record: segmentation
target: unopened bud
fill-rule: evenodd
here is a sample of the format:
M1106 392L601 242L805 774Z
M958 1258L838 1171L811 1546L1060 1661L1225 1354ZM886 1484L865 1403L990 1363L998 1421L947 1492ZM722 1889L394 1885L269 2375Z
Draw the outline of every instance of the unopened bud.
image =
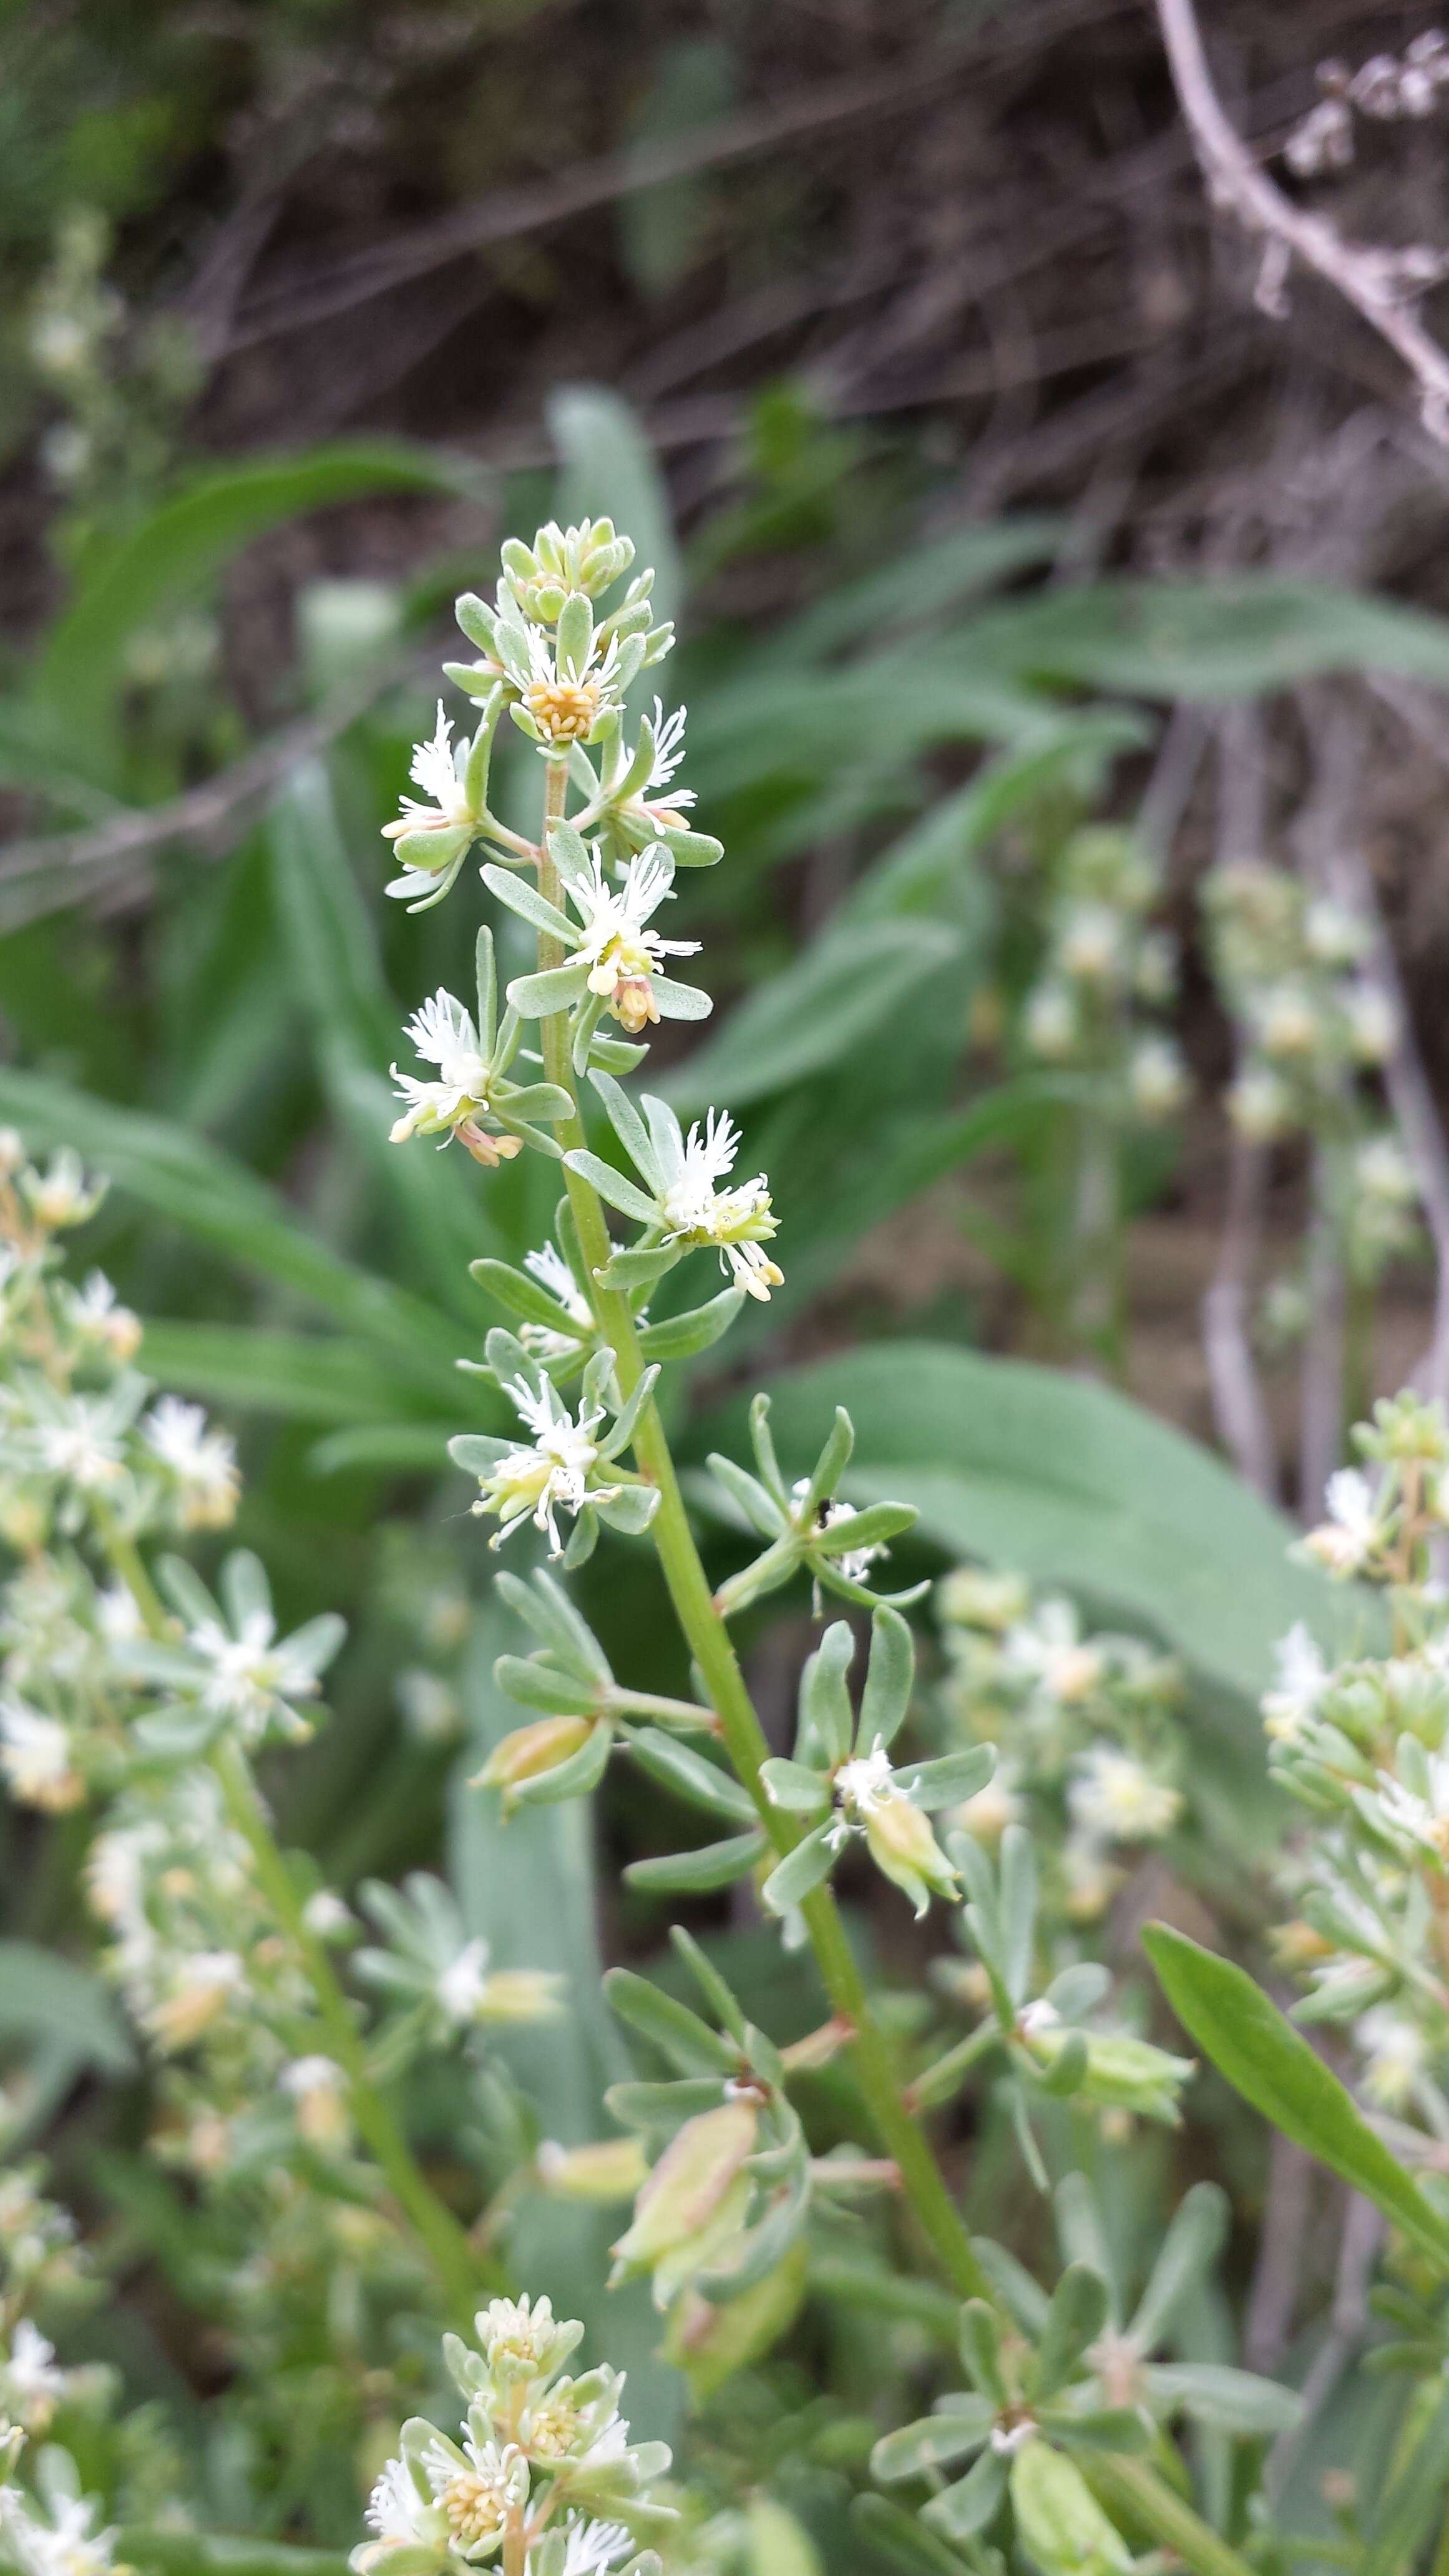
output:
M756 2144L759 2114L754 2105L736 2100L687 2121L658 2160L637 2196L633 2224L613 2248L617 2278L649 2268L692 2247L701 2250L713 2237L722 2211L733 2215L737 2198L741 2215L748 2188L743 2169Z
M557 1715L539 1719L509 1733L495 1747L480 1771L470 1779L469 1785L498 1789L507 1805L511 1791L560 1767L586 1745L599 1721L578 1715Z
M589 2203L606 2204L634 2198L648 2179L648 2168L640 2141L630 2137L567 2148L552 2140L541 2141L534 2161L540 2182L549 2196Z

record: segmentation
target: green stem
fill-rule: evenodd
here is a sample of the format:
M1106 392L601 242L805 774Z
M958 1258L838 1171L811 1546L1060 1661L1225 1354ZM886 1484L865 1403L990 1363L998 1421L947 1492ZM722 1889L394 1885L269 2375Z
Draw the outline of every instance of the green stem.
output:
M1082 2456L1082 2467L1100 2502L1146 2529L1160 2546L1169 2550L1199 2576L1252 2576L1248 2561L1216 2532L1147 2462L1129 2455L1096 2453Z
M302 2547L251 2536L216 2535L144 2525L122 2527L116 2534L116 2562L158 2571L158 2576L347 2576L349 2561L345 2552Z
M164 1640L171 1632L171 1623L134 1539L122 1529L102 1502L95 1500L92 1506L93 1520L107 1557L114 1570L131 1593L149 1636Z
M347 2076L352 2114L396 2201L430 2260L451 2307L470 2320L473 2294L481 2287L502 2287L497 2270L481 2259L460 2222L431 2189L385 2102L368 2076L364 2045L325 1948L306 1921L304 1905L274 1835L244 1750L229 1736L213 1747L211 1759L232 1822L250 1848L258 1885L304 1966L332 2055ZM171 1632L171 1624L135 1542L107 1515L97 1511L94 1521L109 1561L130 1590L150 1636L165 1639Z
M832 2009L851 2026L856 2074L881 2145L899 2168L904 2192L947 2278L962 2296L990 2296L990 2285L927 2140L903 2101L890 2049L876 2023L833 1896L822 1887L808 1896L801 1910ZM662 1419L653 1401L641 1414L633 1439L636 1464L661 1497L650 1531L673 1606L719 1720L721 1740L775 1850L783 1856L797 1845L801 1829L769 1800L760 1770L770 1751L694 1541ZM599 1288L596 1277L613 1249L601 1201L586 1178L569 1170L566 1181L600 1331L614 1351L621 1388L627 1398L639 1381L645 1365L627 1297ZM562 899L558 873L547 851L547 825L564 815L567 785L567 764L551 761L546 779L545 857L540 869L540 892L555 905ZM561 1012L541 1022L545 1079L575 1093L567 1020ZM578 1109L554 1131L566 1153L586 1144ZM560 963L560 943L541 932L538 953L540 971Z
M832 1893L822 1886L800 1908L833 2012L850 2028L856 2076L881 2145L899 2170L903 2192L947 2279L961 2297L996 2298L925 2134L907 2106L890 2049L875 2020ZM635 1463L660 1494L650 1532L674 1608L719 1720L721 1740L773 1847L782 1856L795 1847L802 1830L769 1800L760 1772L770 1750L696 1547L658 1407L651 1401L641 1415L634 1436ZM1112 2460L1107 2467L1122 2471L1121 2501L1202 2576L1252 2576L1247 2564L1142 2462ZM635 1388L645 1367L628 1299L598 1286L597 1275L613 1249L603 1208L590 1182L570 1169L566 1183L600 1333L614 1352L623 1395ZM568 765L554 760L548 767L540 892L557 906L563 897L558 872L547 852L548 825L564 816ZM540 1024L546 1078L577 1098L566 1017L555 1013ZM555 1131L565 1153L586 1145L578 1107ZM541 971L560 963L560 943L540 933L537 961Z
M306 1920L304 1904L273 1833L244 1752L232 1738L223 1738L211 1755L232 1823L248 1844L260 1889L304 1964L332 2056L347 2076L349 2104L356 2123L394 2198L429 2257L452 2307L468 2318L480 2286L498 2287L496 2272L482 2261L461 2223L432 2190L367 2070L365 2046L325 1948Z

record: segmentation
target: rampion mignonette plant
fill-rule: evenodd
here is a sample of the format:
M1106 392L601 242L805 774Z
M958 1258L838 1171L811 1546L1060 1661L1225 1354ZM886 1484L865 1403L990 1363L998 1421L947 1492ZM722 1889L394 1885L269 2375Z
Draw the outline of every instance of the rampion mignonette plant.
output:
M711 1460L731 1512L763 1543L753 1562L715 1594L698 1555L654 1391L661 1367L713 1344L747 1297L766 1301L781 1279L768 1177L737 1177L740 1137L722 1109L683 1130L665 1100L625 1088L656 1022L705 1015L708 997L672 971L698 944L664 934L679 871L721 858L674 779L683 754L684 710L629 722L627 694L673 641L651 618L647 572L610 605L634 550L606 521L508 543L494 603L465 596L457 615L478 659L445 668L480 709L475 731L454 747L447 717L414 758L415 798L388 830L403 868L388 890L417 910L443 899L478 842L485 888L537 934L536 965L497 994L492 932L478 931L477 1009L441 991L412 1019L409 1035L436 1080L399 1070L398 1138L455 1139L485 1167L530 1148L562 1164L555 1235L518 1270L484 1261L474 1271L513 1323L488 1335L486 1369L519 1417L518 1436L454 1441L497 1549L531 1521L565 1571L587 1557L602 1525L656 1550L706 1705L631 1700L552 1576L502 1580L539 1641L528 1659L503 1658L499 1682L535 1714L498 1747L481 1777L511 1805L586 1793L619 1749L727 1828L720 1840L646 1867L653 1889L712 1890L753 1873L766 1911L813 1950L834 2015L819 2048L847 2048L887 2178L907 2196L925 2241L963 2299L962 2350L976 2393L881 2456L885 2476L927 2476L936 2544L964 2545L1010 2503L1026 2551L1053 2569L1128 2557L1107 2506L1206 2567L1218 2545L1145 2459L1173 2417L1213 2405L1214 2391L1121 2365L1103 2384L1111 2292L1098 2273L1070 2268L1051 2306L1013 2300L993 2259L968 2236L916 2114L959 2090L978 2057L1000 2052L1030 2162L1032 2101L1058 2100L1170 2121L1187 2064L1101 2018L1110 1979L1090 1961L1044 1974L1032 1838L1009 1822L993 1856L970 1816L994 1766L990 1747L966 1745L902 1765L892 1754L911 1701L915 1658L908 1624L868 1579L912 1513L886 1502L856 1512L839 1495L853 1436L841 1413L812 1472L792 1478L777 1459L763 1398L752 1409L753 1468ZM707 2021L618 1972L611 1997L676 2077L619 2088L612 2107L642 2135L651 2168L617 2252L618 2272L648 2271L677 2347L778 2273L820 2199L861 2162L811 2159L788 2092L791 2070L689 1942ZM980 2031L908 2099L842 1927L830 1883L841 1853L858 1841L917 1910L962 1903L987 2009ZM738 1610L797 1577L872 1614L870 1657L855 1701L851 1628L832 1625L805 1669L791 1757L772 1757L728 1634ZM1178 1793L1107 1740L1081 1753L1069 1794L1099 1849L1124 1798L1139 1802L1124 1835L1166 1831ZM543 789L537 842L500 823L488 806L489 757L505 717L537 748ZM662 1286L696 1252L714 1256L726 1286L691 1307ZM1215 2397L1240 2425L1256 2383ZM981 2449L981 2465L946 2483L939 2468ZM516 1083L527 1035L543 1080ZM943 1848L931 1819L946 1810L962 1823ZM612 1136L604 1154L584 1112Z
M157 2067L152 2156L186 2183L185 2296L226 2336L225 2475L243 2465L281 2527L305 2495L314 2529L353 2521L358 2467L374 2478L356 2576L775 2576L746 2515L675 2478L662 2444L631 2442L613 2369L568 2370L583 2330L507 2274L508 2216L528 2190L634 2204L614 2243L615 2278L648 2280L668 2352L702 2385L768 2350L798 2310L809 2266L850 2244L861 2193L909 2214L899 2248L945 2280L958 2360L925 2418L881 2435L858 2507L862 2547L903 2568L991 2576L1009 2545L1046 2576L1128 2569L1143 2549L1220 2576L1277 2552L1263 2444L1294 2438L1300 2399L1192 2342L1228 2218L1216 2185L1189 2190L1145 2267L1122 2264L1077 2142L1173 2124L1190 2063L1154 2044L1098 1933L1127 1855L1200 1831L1169 1720L1180 1677L1137 1640L1085 1633L1066 1604L966 1568L940 1586L946 1673L918 1702L908 1594L871 1587L910 1511L843 1497L853 1435L842 1413L808 1473L780 1463L763 1398L751 1410L752 1463L710 1462L730 1514L761 1544L716 1592L703 1572L654 1392L661 1367L707 1347L781 1280L768 1180L735 1178L739 1139L720 1112L683 1132L661 1100L623 1087L656 1020L708 1008L668 967L693 944L655 929L680 867L719 859L677 786L684 717L627 720L626 691L668 649L641 575L609 610L632 550L603 522L508 547L496 603L459 603L477 661L448 668L482 711L456 750L445 718L416 756L392 891L416 908L443 897L480 841L489 893L534 928L538 957L499 997L491 933L479 931L476 1007L439 992L409 1025L430 1077L399 1070L398 1145L457 1141L484 1172L529 1151L560 1167L556 1229L523 1267L474 1265L512 1323L489 1334L485 1368L521 1427L454 1442L495 1551L539 1539L565 1575L608 1531L657 1550L699 1696L672 1700L617 1677L557 1572L496 1576L535 1641L496 1672L526 1715L481 1775L505 1808L587 1794L619 1755L716 1824L715 1838L630 1869L655 1894L754 1885L782 1940L811 1950L830 2008L822 2027L778 2048L687 1932L673 1936L699 2008L622 1969L608 1995L651 2063L608 2097L619 2135L560 2146L485 2048L489 2027L566 2009L555 1978L495 1967L438 1880L361 1890L369 1925L275 1841L253 1762L311 1731L341 1624L325 1616L281 1636L260 1563L235 1550L209 1589L182 1551L231 1522L240 1484L230 1441L139 1373L140 1328L97 1274L77 1289L57 1249L98 1195L65 1156L43 1172L0 1137L0 1530L18 1562L0 1597L0 1766L17 1801L95 1827L85 1871L112 1978ZM1297 1635L1266 1713L1283 1777L1319 1821L1293 1863L1300 1913L1283 1944L1319 2012L1349 2025L1376 2129L1231 1963L1148 1936L1184 2018L1243 2090L1384 2205L1429 2270L1394 2281L1386 2359L1420 2375L1416 2439L1438 2439L1449 2218L1432 2194L1449 2122L1441 1904L1449 1844L1444 1612L1427 1557L1448 1516L1449 1432L1409 1400L1382 1411L1310 1552L1389 1591L1390 1648L1333 1669ZM208 2484L107 2372L61 2365L46 2329L88 2290L69 2221L25 2167L0 2182L0 2564L10 2576L102 2576L120 2562L175 2567L176 2517L205 2568ZM1061 2263L1053 2287L965 2224L924 2124L966 2099L1000 2125L1050 2210ZM932 1979L947 2018L883 2014L844 1930L831 1882L849 1857L955 1933ZM869 1614L868 1654L839 1616L806 1662L789 1756L767 1744L729 1635L740 1610L795 1581L813 1602ZM415 2068L433 2089L471 2071L457 2151L477 2176L466 2222L419 2161L401 2113ZM505 713L540 754L543 816L537 843L494 818L488 760ZM447 1735L451 1598L406 1680L408 1722ZM834 2063L860 2136L814 2153L795 2087ZM695 1306L665 1283L700 1251L726 1273ZM1402 2477L1415 2498L1437 2497L1410 2444Z

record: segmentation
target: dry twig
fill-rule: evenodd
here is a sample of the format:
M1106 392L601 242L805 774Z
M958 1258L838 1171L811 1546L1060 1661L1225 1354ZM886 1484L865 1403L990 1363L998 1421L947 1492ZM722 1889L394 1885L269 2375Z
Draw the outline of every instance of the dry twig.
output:
M1329 284L1398 355L1416 381L1423 424L1437 439L1449 441L1449 357L1423 325L1410 303L1411 290L1399 254L1345 240L1324 215L1297 207L1263 171L1222 109L1208 66L1192 0L1155 0L1176 93L1213 201L1231 212L1264 246L1256 299L1268 313L1282 317L1287 276L1295 260Z

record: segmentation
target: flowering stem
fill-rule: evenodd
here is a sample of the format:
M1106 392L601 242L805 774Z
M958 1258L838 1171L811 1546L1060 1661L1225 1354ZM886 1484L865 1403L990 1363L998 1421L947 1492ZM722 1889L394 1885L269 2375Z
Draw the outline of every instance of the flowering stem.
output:
M1103 2504L1150 2531L1157 2542L1200 2576L1250 2576L1249 2562L1227 2542L1148 2463L1134 2456L1093 2451L1079 2456L1089 2484Z
M432 2190L379 2092L368 2077L364 2045L325 1948L306 1920L303 1903L272 1830L245 1753L233 1738L223 1737L210 1756L232 1822L251 1852L258 1885L285 1931L307 1975L332 2056L348 2078L348 2100L358 2128L397 2202L431 2261L450 2304L470 2318L472 2287L501 2285L498 2271L472 2244L464 2228ZM110 1564L129 1590L149 1635L164 1640L174 1629L137 1546L108 1513L97 1506L94 1522Z
M650 1531L674 1608L719 1720L721 1740L775 1850L783 1856L797 1845L801 1828L770 1801L760 1772L770 1750L694 1541L662 1419L652 1400L643 1410L634 1433L635 1462L661 1498ZM881 2144L899 2171L903 2189L945 2273L963 2296L990 2296L990 2284L925 2136L904 2104L888 2044L877 2026L833 1896L826 1887L807 1896L801 1909L832 2010L852 2028L855 2070ZM645 1368L627 1298L599 1287L596 1278L613 1249L600 1199L584 1175L567 1170L568 1195L589 1277L589 1290L600 1332L614 1350L621 1388L627 1400ZM545 1078L575 1092L566 1013L541 1021ZM545 832L566 810L567 763L548 764ZM578 1108L555 1131L565 1153L586 1145ZM557 905L561 895L557 870L546 854L540 870L540 891ZM559 942L540 932L538 958L540 972L560 963Z
M245 1754L233 1739L223 1738L211 1755L231 1821L248 1845L260 1888L298 1954L308 1976L332 2056L348 2078L348 2103L360 2132L419 2243L424 2247L452 2306L471 2318L472 2294L479 2285L498 2287L497 2269L475 2248L463 2226L433 2191L367 2071L364 2044L323 1944L306 1921L304 1905L270 1825Z
M96 1498L92 1505L92 1516L106 1555L113 1569L130 1592L148 1635L155 1639L164 1639L170 1631L171 1624L135 1541L118 1524L103 1502Z
M817 1887L799 1908L835 2018L850 2032L856 2076L879 2140L942 2271L959 2295L997 2303L992 2285L925 2134L908 2106L888 2044L876 2021L837 1906L829 1887ZM801 1840L801 1828L769 1799L761 1773L770 1750L695 1543L659 1409L651 1399L638 1418L633 1441L636 1464L661 1498L649 1530L677 1617L718 1717L720 1739L774 1849L783 1857ZM1251 2576L1247 2565L1148 2466L1136 2461L1111 2461L1124 2505L1201 2576ZM597 1280L613 1249L602 1204L588 1179L566 1166L567 1191L588 1278L588 1293L601 1336L614 1351L621 1391L626 1400L643 1374L644 1362L628 1297L602 1288ZM545 1078L571 1093L576 1108L554 1131L565 1154L586 1146L586 1134L578 1109L566 1012L545 1016L540 1023ZM552 759L547 767L541 894L557 906L562 896L559 874L547 850L548 826L565 816L568 762ZM562 953L558 940L539 933L539 971L558 965Z

